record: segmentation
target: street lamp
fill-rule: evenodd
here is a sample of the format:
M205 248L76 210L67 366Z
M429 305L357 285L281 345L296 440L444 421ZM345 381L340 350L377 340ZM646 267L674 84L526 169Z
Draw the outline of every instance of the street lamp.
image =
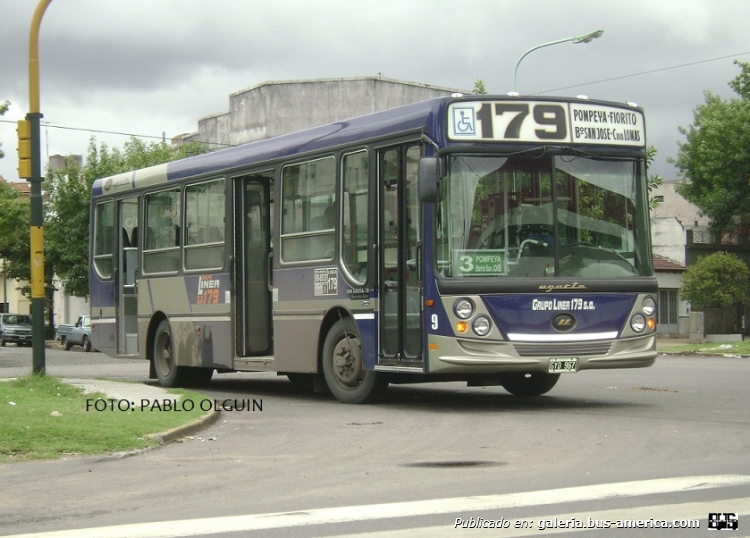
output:
M45 291L43 225L42 181L40 139L40 122L41 118L39 94L39 66L38 41L41 22L44 14L52 0L39 0L32 19L29 38L29 100L30 110L25 119L18 122L19 149L19 178L25 178L30 184L30 269L32 332L32 373L44 375L46 371L44 322Z
M513 92L516 93L516 82L518 67L522 60L530 53L538 49L562 43L571 42L574 44L583 43L588 43L602 35L604 30L598 28L597 30L584 34L554 41L538 45L526 51L518 60L515 66L513 78Z

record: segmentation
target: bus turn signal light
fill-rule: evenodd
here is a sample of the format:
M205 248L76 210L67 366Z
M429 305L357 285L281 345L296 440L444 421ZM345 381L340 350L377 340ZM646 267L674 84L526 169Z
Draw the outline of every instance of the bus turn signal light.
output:
M459 333L465 333L468 329L468 323L466 322L461 321L456 323L456 331Z

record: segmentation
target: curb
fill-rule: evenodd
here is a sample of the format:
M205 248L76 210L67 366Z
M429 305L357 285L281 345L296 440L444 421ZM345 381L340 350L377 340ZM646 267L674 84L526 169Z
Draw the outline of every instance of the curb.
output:
M660 355L674 355L692 357L715 358L725 358L729 357L736 358L750 358L750 355L746 354L720 353L709 353L697 351L669 351L664 350L656 352Z
M221 414L219 410L208 412L195 421L191 423L173 428L164 432L146 435L147 438L157 441L161 445L167 444L197 432L211 425L217 421Z

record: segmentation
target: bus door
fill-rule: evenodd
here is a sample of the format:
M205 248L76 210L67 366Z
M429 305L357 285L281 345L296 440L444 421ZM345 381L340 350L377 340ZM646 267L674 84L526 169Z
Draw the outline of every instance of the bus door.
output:
M272 297L271 278L272 262L271 225L273 172L244 176L235 180L235 231L235 269L236 355L241 356L252 356L269 355L273 352L272 329Z
M380 299L379 308L380 343L379 347L380 361L421 361L421 332L420 243L420 214L417 187L417 166L421 148L417 145L403 145L395 147L379 151L379 257L380 261L379 282Z
M138 265L138 197L124 198L118 201L118 227L121 234L118 260L117 329L117 355L136 355L138 351L137 294L138 279L140 271Z

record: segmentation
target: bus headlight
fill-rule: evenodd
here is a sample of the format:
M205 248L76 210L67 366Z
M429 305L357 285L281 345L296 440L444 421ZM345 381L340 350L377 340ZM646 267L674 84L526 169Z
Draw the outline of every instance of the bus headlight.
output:
M642 310L646 316L650 317L653 316L656 311L656 303L653 298L649 296L644 299L642 303Z
M630 325L633 330L637 333L641 333L645 330L646 326L646 318L640 314L635 314L631 319Z
M474 306L473 302L465 298L461 298L456 301L453 308L456 315L459 319L466 320L470 318L474 313Z
M472 325L473 330L476 335L481 336L485 336L490 332L491 328L491 322L487 317L483 316L478 316L474 321Z

